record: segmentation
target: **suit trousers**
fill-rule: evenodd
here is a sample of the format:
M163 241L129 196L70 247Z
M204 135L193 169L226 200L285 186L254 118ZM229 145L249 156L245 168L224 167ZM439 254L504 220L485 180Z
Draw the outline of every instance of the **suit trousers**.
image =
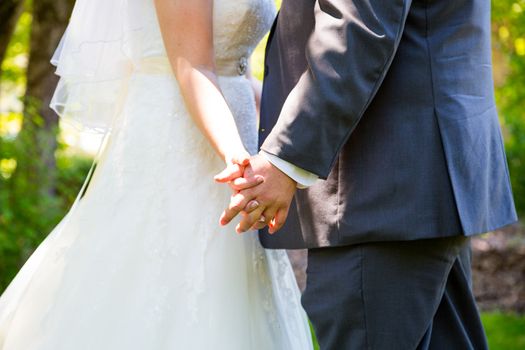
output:
M421 240L367 243L348 246L310 249L308 253L307 286L302 298L303 305L312 323L322 350L360 350L367 349L412 350L440 349L447 350L482 350L488 347L471 286L471 258L470 239L462 236Z

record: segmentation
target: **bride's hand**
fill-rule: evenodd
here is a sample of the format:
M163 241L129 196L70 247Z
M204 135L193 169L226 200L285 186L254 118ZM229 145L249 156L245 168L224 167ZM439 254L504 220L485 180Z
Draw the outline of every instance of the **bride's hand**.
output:
M243 178L245 169L250 165L250 155L246 150L242 150L225 155L226 168L214 177L215 181L221 183L230 183L231 187L237 191L249 188L254 187L264 182L264 178L261 176L255 176L250 179Z

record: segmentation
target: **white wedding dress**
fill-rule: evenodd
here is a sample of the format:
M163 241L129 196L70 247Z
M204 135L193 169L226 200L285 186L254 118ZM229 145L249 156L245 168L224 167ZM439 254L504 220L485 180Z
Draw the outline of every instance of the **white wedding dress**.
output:
M168 63L151 0L133 0L141 7L133 8L148 24L133 36L142 45L118 93L121 100L106 101L119 109L86 193L30 258L0 299L0 350L115 350L214 349L243 350L258 349L307 350L312 348L309 328L289 261L284 251L265 251L260 245L255 231L237 236L232 225L219 228L218 219L230 196L228 186L215 184L212 177L225 167L189 116ZM250 84L243 74L245 61L269 27L275 14L273 0L215 0L214 11L215 51L221 89L235 116L241 136L248 150L254 154L257 150L256 108ZM84 101L105 88L99 84L92 89L82 90ZM69 99L76 94L71 89Z

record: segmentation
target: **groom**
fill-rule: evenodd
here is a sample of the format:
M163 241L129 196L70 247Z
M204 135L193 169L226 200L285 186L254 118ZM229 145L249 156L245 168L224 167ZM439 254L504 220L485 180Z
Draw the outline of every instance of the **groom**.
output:
M242 211L238 232L269 225L271 235L262 232L259 239L266 248L293 249L308 248L307 286L302 300L323 350L400 349L487 349L487 344L471 289L469 236L489 231L516 221L516 217L493 94L490 36L490 0L284 0L268 42L260 129L261 153L253 158L243 177L230 182L238 191L220 221L225 224ZM259 186L248 188L257 174L266 180Z

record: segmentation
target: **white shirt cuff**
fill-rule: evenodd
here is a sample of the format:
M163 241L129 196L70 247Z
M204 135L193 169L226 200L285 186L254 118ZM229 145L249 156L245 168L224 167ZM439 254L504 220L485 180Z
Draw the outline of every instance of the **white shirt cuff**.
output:
M302 189L309 187L315 183L319 178L317 175L296 166L274 155L268 153L264 151L258 152L263 156L272 164L292 179L297 182L297 188Z

